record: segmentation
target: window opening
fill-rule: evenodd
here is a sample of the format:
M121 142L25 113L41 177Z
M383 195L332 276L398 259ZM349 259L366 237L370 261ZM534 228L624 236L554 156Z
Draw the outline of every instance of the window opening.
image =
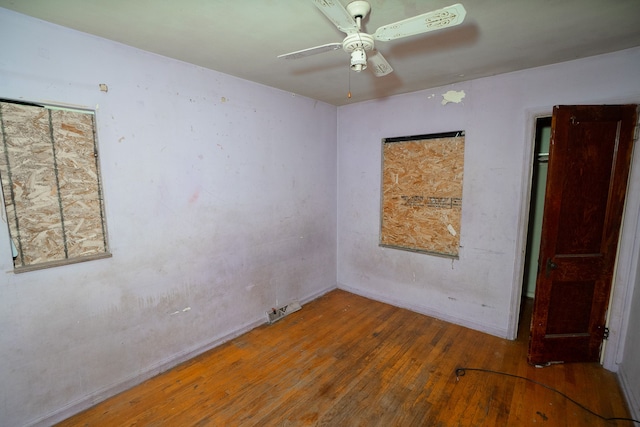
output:
M455 258L459 256L462 201L462 186L463 176L465 131L456 131L443 133L382 139L382 177L380 245L394 248Z
M73 109L0 100L0 175L14 263L14 272L21 272L111 256L108 249L103 193L101 185L98 153L95 128L95 115L93 111Z

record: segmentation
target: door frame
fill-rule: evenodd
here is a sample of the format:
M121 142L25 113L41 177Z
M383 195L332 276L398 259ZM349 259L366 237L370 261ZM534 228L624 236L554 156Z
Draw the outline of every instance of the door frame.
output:
M619 248L617 256L607 317L610 334L601 357L601 363L608 370L616 372L624 354L624 346L628 325L632 295L640 270L640 150L635 143L633 152L619 242ZM526 259L526 247L532 186L536 123L537 118L552 116L553 105L549 106L526 110L523 161L522 165L520 213L518 219L518 233L516 237L516 253L508 331L508 339L515 339L517 335L523 286L523 278ZM637 104L637 99L624 102L592 102L570 103L575 105L582 104Z

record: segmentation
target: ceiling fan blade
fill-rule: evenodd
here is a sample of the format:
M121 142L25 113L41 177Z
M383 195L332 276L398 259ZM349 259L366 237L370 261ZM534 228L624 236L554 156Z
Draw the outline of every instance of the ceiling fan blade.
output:
M393 70L392 68L380 52L376 50L375 52L368 57L371 67L373 72L376 77L381 77L391 73Z
M296 59L304 57L322 53L335 50L342 48L342 43L332 43L310 48L297 51L281 55L276 58L291 59Z
M410 36L427 32L457 25L463 22L466 15L466 9L460 4L455 4L450 6L410 18L390 24L378 28L373 36L375 40L387 41Z
M344 33L351 34L359 31L357 23L349 13L339 1L340 0L312 0L315 5L338 29Z

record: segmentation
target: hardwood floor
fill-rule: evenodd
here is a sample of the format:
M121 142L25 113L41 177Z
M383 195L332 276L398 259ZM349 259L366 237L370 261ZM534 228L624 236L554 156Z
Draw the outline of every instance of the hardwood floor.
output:
M559 390L604 417L630 417L615 375L596 364L570 364L536 368L526 363L528 333L521 333L517 341L508 341L341 291L336 290L306 305L299 311L272 325L264 325L145 382L59 424L63 426L299 426L303 425L350 426L612 426L552 391L525 380L493 373L468 370L457 379L456 367L482 368L526 377ZM529 320L525 318L522 323L527 330ZM634 425L621 420L617 425Z

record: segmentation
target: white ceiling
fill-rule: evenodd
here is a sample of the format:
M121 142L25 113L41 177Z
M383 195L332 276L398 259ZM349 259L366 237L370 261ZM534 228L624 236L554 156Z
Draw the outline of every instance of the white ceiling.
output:
M640 0L369 0L373 11L364 22L364 30L371 34L380 26L446 6L460 1L468 11L464 23L458 26L389 42L376 42L376 48L382 52L395 71L388 76L375 78L368 69L358 74L349 70L349 55L341 50L333 51L295 60L276 59L277 55L342 40L345 36L308 0L0 0L1 7L166 56L298 94L339 105L445 85L461 81L559 62L640 46ZM346 98L350 86L352 98ZM340 0L345 6L350 0Z

